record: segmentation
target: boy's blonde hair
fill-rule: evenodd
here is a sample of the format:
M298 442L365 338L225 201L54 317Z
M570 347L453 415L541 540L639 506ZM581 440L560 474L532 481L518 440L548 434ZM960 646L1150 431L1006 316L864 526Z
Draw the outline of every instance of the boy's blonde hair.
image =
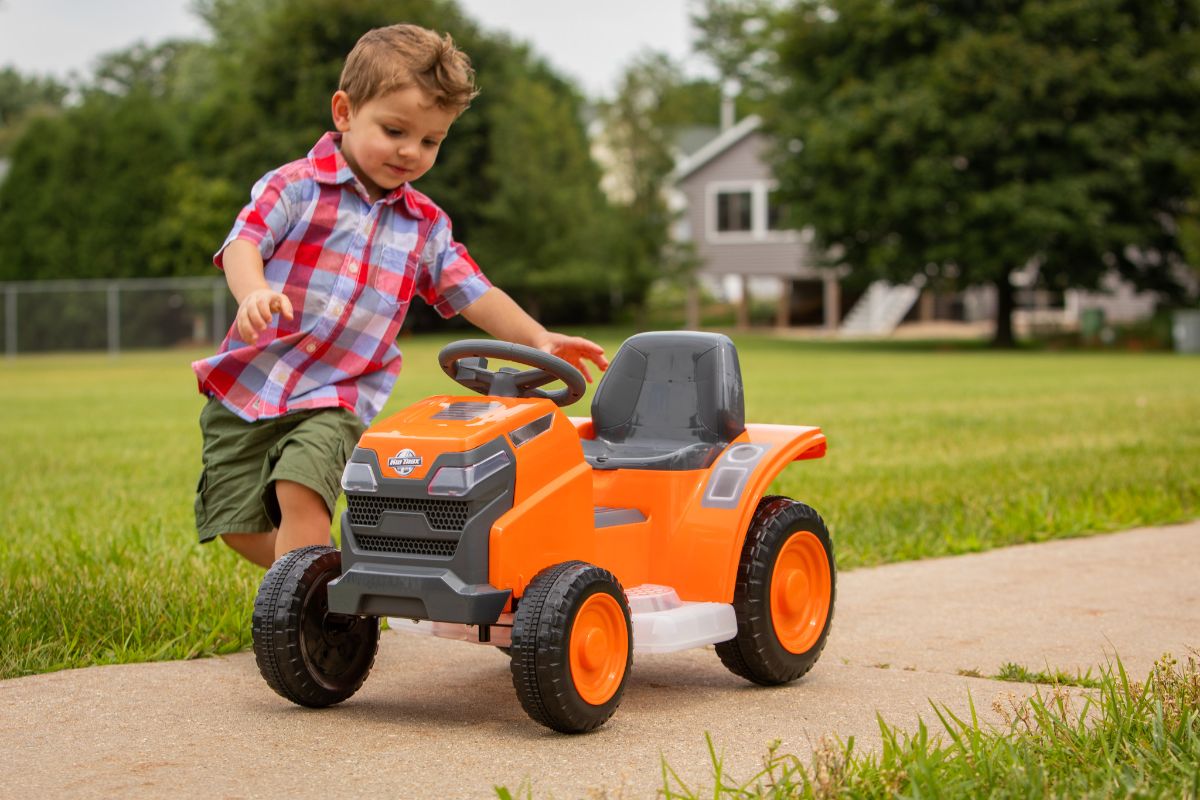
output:
M340 78L339 89L348 95L351 105L357 107L375 98L400 89L416 86L426 93L438 107L462 113L479 93L474 81L474 72L467 55L457 48L451 37L412 24L398 24L369 31L360 38L347 58Z

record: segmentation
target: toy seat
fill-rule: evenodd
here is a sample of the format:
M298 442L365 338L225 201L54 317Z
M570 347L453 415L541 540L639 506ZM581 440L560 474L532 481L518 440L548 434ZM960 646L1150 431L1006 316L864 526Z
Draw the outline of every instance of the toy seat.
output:
M586 460L595 469L697 470L707 468L745 428L744 392L736 348L725 335L699 332L654 332L635 335L624 342L601 380L591 404L594 438L581 440Z

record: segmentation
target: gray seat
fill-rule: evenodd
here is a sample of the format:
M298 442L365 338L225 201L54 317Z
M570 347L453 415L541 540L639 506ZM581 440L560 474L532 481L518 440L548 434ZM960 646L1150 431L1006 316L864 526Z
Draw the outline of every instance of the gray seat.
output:
M600 383L592 402L594 439L582 440L585 458L596 469L694 470L707 468L745 428L743 384L736 349L728 336L698 332L652 332L633 336L621 346Z

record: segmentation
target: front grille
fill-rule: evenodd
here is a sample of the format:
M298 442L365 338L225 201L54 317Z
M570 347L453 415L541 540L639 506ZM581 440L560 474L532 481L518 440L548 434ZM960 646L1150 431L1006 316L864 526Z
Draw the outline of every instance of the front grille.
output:
M424 514L430 527L435 530L454 531L460 532L464 530L469 516L468 501L456 500L399 498L357 493L347 495L348 510L351 524L375 528L378 524L384 511L395 511Z
M366 551L396 553L411 555L427 555L445 557L453 557L457 547L457 542L449 541L365 535L356 535L355 540L359 549Z

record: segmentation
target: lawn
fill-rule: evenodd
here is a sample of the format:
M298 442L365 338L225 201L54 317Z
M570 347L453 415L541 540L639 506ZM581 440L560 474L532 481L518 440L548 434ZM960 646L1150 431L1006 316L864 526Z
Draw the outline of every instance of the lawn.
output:
M916 733L908 733L879 719L883 745L879 754L854 749L854 740L821 739L808 762L772 748L763 759L764 768L756 775L736 777L725 771L716 744L708 740L713 766L713 785L694 792L664 761L661 796L671 800L719 800L919 797L923 798L1156 797L1196 797L1200 791L1200 665L1192 655L1182 664L1166 655L1156 663L1144 683L1127 674L1119 661L1105 666L1090 693L1073 692L1059 684L1040 687L1032 698L995 700L993 707L1007 722L997 728L980 721L973 703L969 717L961 718L935 704L930 710L939 721L931 727L920 721ZM500 798L531 797L533 792L520 793L498 788Z
M822 425L830 440L828 457L790 466L774 488L817 507L831 524L841 568L971 551L1016 543L1200 517L1200 361L1168 354L993 353L969 347L829 344L747 336L738 338L750 421ZM198 397L188 363L203 352L176 352L24 357L0 362L0 501L6 525L0 551L0 678L94 664L210 655L248 647L250 610L260 573L220 545L198 546L193 529L192 500L199 469ZM444 336L405 340L406 367L388 411L427 395L454 390L434 362ZM614 351L622 332L603 330L590 333Z

